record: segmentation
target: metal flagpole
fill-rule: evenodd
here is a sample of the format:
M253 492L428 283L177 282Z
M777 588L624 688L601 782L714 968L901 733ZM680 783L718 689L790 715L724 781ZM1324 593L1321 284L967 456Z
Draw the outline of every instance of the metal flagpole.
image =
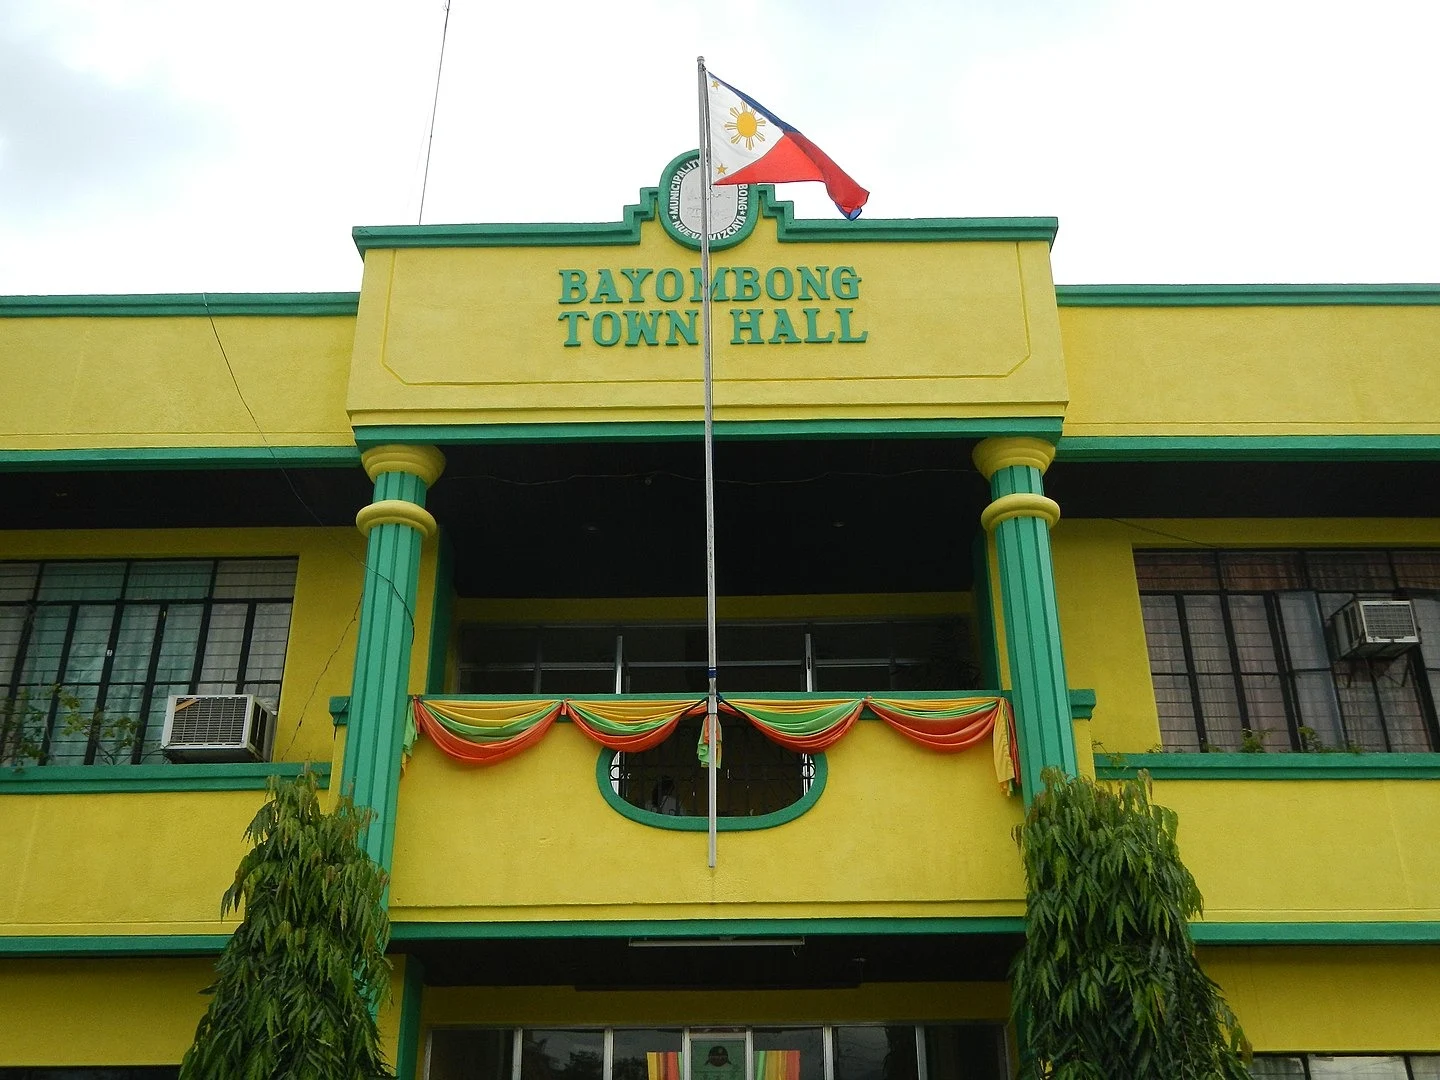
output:
M699 99L699 170L702 184L700 246L702 302L702 346L704 381L704 430L706 538L707 692L706 729L708 777L708 866L713 869L717 864L717 787L718 711L717 678L718 651L717 642L713 449L713 395L711 329L712 312L709 258L711 189L710 122L706 66L704 56L697 57Z

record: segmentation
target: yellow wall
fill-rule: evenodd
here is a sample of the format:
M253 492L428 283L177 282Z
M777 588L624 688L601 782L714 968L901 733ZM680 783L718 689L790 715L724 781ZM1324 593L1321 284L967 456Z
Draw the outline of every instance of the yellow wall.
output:
M562 268L585 269L593 286L600 268L613 269L623 297L631 296L619 268L698 266L698 255L668 239L658 221L644 224L639 246L371 250L367 253L348 402L354 423L486 423L700 419L700 349L690 346L598 346L587 329L575 347L565 347L564 311L691 308L689 301L560 305ZM862 278L858 300L814 302L821 308L853 307L852 334L869 333L864 343L731 345L731 308L788 308L803 325L801 300L716 302L715 399L719 419L844 417L1058 415L1067 396L1047 246L1043 243L778 243L775 222L766 218L743 244L715 255L714 266L853 266Z
M958 755L939 755L916 746L878 722L861 722L828 753L829 784L813 809L792 822L770 830L720 834L718 868L706 868L706 834L652 828L622 817L604 802L595 778L599 748L570 723L556 724L538 745L497 766L477 767L454 763L422 740L401 784L391 895L395 920L639 919L1009 915L1020 913L1023 883L1010 831L1020 818L1019 800L1000 794L988 745Z
M4 1017L0 1047L0 1065L142 1065L178 1063L194 1037L195 1029L209 1001L199 992L213 980L213 960L205 958L81 960L77 959L0 960L0 1016Z
M193 317L59 318L0 318L0 356L24 359L6 365L5 393L0 395L0 450L141 447L354 445L343 402L355 320L350 317L221 317L214 320Z
M1440 433L1440 364L1435 363L1434 346L1440 335L1440 307L1402 306L1061 308L1060 318L1071 396L1064 429L1068 436L1266 434Z
M1178 811L1180 852L1205 897L1205 919L1212 921L1440 921L1440 851L1434 840L1435 823L1440 820L1440 785L1427 780L1161 780L1155 782L1155 800Z
M6 826L0 830L0 905L0 933L21 935L225 933L235 924L220 921L220 901L246 848L242 833L264 800L264 791L6 795L1 806Z
M1199 951L1203 968L1219 983L1257 1052L1295 1051L1332 1052L1440 1051L1440 1011L1434 1008L1435 987L1440 986L1440 949L1434 946L1292 947L1205 948Z
M0 959L0 1066L177 1065L194 1039L196 1027L211 999L200 992L214 981L214 957L187 958L45 959ZM390 1002L379 1014L381 1046L391 1061L395 1055L405 957L395 957Z

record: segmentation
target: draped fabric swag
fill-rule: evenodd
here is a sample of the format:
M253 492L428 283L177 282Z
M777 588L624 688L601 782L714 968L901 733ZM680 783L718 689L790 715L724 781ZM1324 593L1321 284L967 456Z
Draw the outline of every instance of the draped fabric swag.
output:
M539 741L557 719L565 716L598 744L617 751L635 753L659 745L687 716L704 716L705 698L450 700L415 697L405 744L407 756L420 731L450 757L470 764L489 765L514 756ZM869 696L838 698L722 698L720 708L722 716L745 719L776 743L794 751L813 754L824 751L845 735L864 714L879 719L907 738L937 752L954 753L991 740L997 780L1008 787L1017 777L1011 708L1004 697L897 698Z

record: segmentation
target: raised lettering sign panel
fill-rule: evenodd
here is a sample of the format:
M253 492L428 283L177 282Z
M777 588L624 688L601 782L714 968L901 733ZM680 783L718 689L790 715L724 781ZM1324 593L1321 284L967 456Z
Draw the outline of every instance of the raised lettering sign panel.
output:
M743 236L711 255L716 405L722 417L894 415L943 416L1060 412L1066 395L1047 245L1040 239L945 239L922 242L925 223L896 223L898 240L872 230L850 243L840 227L822 241L797 240L763 200L746 200L757 214L743 223ZM697 253L665 217L667 188L650 189L652 211L636 228L639 242L413 244L367 251L349 404L355 423L578 421L688 418L699 409L701 373L701 285Z

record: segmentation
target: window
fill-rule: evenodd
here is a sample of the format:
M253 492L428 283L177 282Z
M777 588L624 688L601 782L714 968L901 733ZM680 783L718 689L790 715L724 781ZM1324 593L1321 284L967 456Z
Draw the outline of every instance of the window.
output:
M1435 690L1440 688L1440 553L1423 551L1331 551L1193 552L1154 551L1135 553L1148 648L1164 746L1168 749L1267 750L1359 749L1369 751L1422 752L1437 749ZM1364 598L1409 598L1420 629L1421 645L1391 658L1337 658L1329 620L1348 603Z
M998 1080L1009 1075L1004 1027L997 1024L924 1025L879 1023L721 1029L436 1029L431 1032L426 1057L426 1080L821 1080L828 1075L836 1080Z
M815 775L814 758L787 749L773 742L744 720L722 721L722 756L717 772L717 816L722 817L749 817L768 814L795 804L809 791ZM701 718L681 722L675 733L658 746L639 753L616 753L610 764L610 785L622 799L637 807L672 816L706 815L708 808L709 788L708 769L698 761L697 748L704 725Z
M1440 1080L1440 1055L1393 1054L1389 1055L1298 1055L1256 1055L1252 1064L1252 1075L1258 1080L1265 1078L1294 1078L1298 1080Z
M976 686L979 676L966 623L953 619L723 623L717 628L722 690L733 694L790 691L882 692L916 690L952 690ZM707 637L703 623L643 623L623 625L470 625L460 632L460 693L582 695L620 693L705 693Z
M273 707L278 703L290 623L297 566L295 558L31 562L0 562L0 762L55 764L135 763L157 760L168 696L176 694L254 694Z

